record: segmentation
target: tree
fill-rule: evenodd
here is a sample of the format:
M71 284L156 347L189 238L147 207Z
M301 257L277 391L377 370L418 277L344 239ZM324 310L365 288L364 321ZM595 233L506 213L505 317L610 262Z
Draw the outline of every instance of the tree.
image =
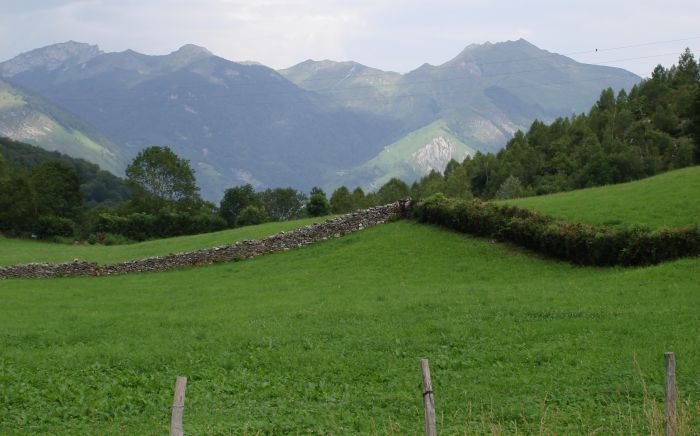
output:
M354 208L352 195L346 186L341 186L335 190L331 196L330 203L332 213L340 214L347 213L351 212Z
M0 230L14 232L29 232L33 230L36 224L36 205L34 201L35 196L29 176L23 168L8 168L4 176L0 180Z
M74 219L78 217L83 203L83 196L78 175L73 168L59 161L49 161L34 168L31 173L31 181L35 194L37 216L50 215Z
M410 195L410 189L406 183L401 180L396 178L392 178L377 191L378 198L381 204L386 204L395 202Z
M234 227L241 211L249 205L255 205L260 206L257 196L252 185L246 183L246 185L230 188L226 190L220 204L220 215L227 223L229 227Z
M426 198L435 193L445 193L446 185L445 179L442 174L433 169L430 173L422 177L419 182L413 184L411 188L411 195L416 199L421 199ZM454 173L455 169L450 172Z
M314 217L324 216L329 214L330 210L330 205L327 199L325 192L320 188L314 187L310 194L309 200L306 204L306 209L309 216Z
M254 204L249 204L243 208L237 216L237 219L235 225L238 226L256 225L265 222L267 219L265 212L258 206Z
M446 178L450 176L453 172L457 170L460 166L459 162L457 162L453 157L447 164L444 171L444 177Z
M366 201L365 194L361 187L357 186L352 193L352 198L353 210L360 209L367 207L367 203Z
M519 178L511 175L502 183L495 195L495 199L501 200L517 198L522 196L524 190L521 183Z
M465 165L459 165L457 168L453 169L447 178L446 181L444 194L450 197L468 200L473 197L470 188L470 184Z
M168 147L150 147L141 151L126 169L126 174L130 182L136 187L139 206L146 210L159 211L170 203L180 209L191 208L198 198L199 189L196 185L195 175L187 160L180 158Z
M696 89L692 105L691 107L690 120L688 124L688 131L694 141L695 145L695 162L700 164L700 87Z
M688 47L680 56L675 72L674 79L681 84L693 84L700 81L700 69L697 62L696 62L693 54Z
M276 221L284 221L301 217L306 200L306 196L302 193L290 187L284 188L268 189L262 192L258 195L264 210L271 220Z
M0 156L0 182L1 182L7 177L8 169L8 165L1 153Z

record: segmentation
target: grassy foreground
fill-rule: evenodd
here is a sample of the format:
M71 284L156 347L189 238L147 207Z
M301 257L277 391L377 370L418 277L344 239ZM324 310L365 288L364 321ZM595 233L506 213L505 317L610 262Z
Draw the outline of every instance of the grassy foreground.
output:
M559 219L615 226L641 225L654 229L700 225L700 165L666 173L638 181L622 184L587 189L550 195L510 200L506 203L526 208L534 209Z
M663 351L676 351L678 387L683 398L689 400L687 425L700 430L700 315L700 259L687 259L647 268L631 269L582 268L538 258L507 246L409 222L397 222L305 248L237 263L170 272L112 277L0 281L0 434L166 434L175 376L188 375L184 430L189 434L300 433L376 433L421 434L423 417L418 359L430 358L438 415L438 430L445 434L554 432L560 434L650 433L659 430L659 421L644 415L663 399ZM638 367L648 388L645 395Z
M291 221L266 223L261 225L239 228L204 234L154 240L125 245L106 246L100 245L68 245L0 237L0 266L34 262L49 262L53 263L70 261L77 259L102 263L111 263L137 259L177 252L188 251L228 244L248 239L256 239L272 235L281 231L287 231L330 218L322 217Z

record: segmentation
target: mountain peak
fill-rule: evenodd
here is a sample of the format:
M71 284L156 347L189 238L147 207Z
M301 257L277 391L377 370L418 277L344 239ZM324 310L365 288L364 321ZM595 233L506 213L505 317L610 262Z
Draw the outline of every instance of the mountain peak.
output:
M173 68L180 68L200 60L214 56L210 51L203 47L192 44L185 44L177 50L165 56L164 58L169 66Z
M97 45L91 45L70 40L66 42L51 45L23 53L0 65L0 74L6 77L10 77L35 68L43 68L49 71L67 65L75 65L83 63L103 53Z
M193 44L184 45L174 52L171 53L171 55L177 55L187 57L193 57L210 56L213 54L209 50L204 47Z

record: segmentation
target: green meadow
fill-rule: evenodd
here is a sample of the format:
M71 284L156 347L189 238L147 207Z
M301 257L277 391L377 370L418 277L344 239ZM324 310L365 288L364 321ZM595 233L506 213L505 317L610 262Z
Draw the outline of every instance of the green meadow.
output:
M507 203L525 208L534 209L559 219L622 227L633 225L642 226L654 229L700 225L700 165L665 173L649 178L627 183L535 197L530 197L506 201Z
M662 434L664 351L675 351L683 430L693 435L700 429L700 257L643 268L585 268L546 259L522 249L408 221L399 221L303 248L234 263L166 272L107 277L3 281L0 290L0 434L166 434L176 375L188 376L184 423L187 434L420 434L424 432L419 359L430 359L440 434ZM651 226L654 220L639 215L656 209L648 207L633 215ZM108 257L115 247L85 247L104 250ZM9 254L2 254L4 263L15 263Z
M0 266L4 266L21 263L40 262L49 262L54 263L71 261L75 259L100 263L111 263L144 258L176 252L189 251L234 243L242 240L262 238L283 231L287 231L325 220L329 217L323 217L281 222L274 222L204 234L154 240L130 244L106 246L97 244L93 245L84 244L74 245L46 243L42 242L7 238L0 236Z

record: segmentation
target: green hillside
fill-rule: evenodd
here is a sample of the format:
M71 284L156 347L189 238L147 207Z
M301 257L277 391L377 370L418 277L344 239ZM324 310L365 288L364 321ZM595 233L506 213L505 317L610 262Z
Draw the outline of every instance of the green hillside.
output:
M526 208L534 209L559 219L597 224L603 224L619 226L640 225L655 229L696 225L700 225L700 165L666 173L645 179L628 183L586 189L549 195L524 198L506 201L506 203Z
M315 222L323 221L326 217L289 221L268 223L256 226L244 227L217 232L149 241L126 245L105 246L101 245L66 245L18 239L11 239L0 236L0 266L34 262L49 262L54 263L71 261L77 259L102 263L111 263L137 259L177 252L188 251L228 244L248 239L256 239L268 236L281 231L286 231L301 227Z
M438 415L438 429L443 433L649 434L660 429L651 404L663 400L663 351L676 351L681 396L689 401L685 426L700 429L697 400L700 393L700 322L700 259L688 259L648 268L628 269L582 268L534 257L513 248L410 222L397 222L308 247L243 262L169 272L110 277L0 282L0 434L162 434L167 431L175 376L189 375L185 413L185 431L191 434L387 433L418 434L423 429L419 358L430 358Z
M396 177L405 180L414 180L433 170L442 172L451 158L461 162L468 155L472 155L476 152L475 148L461 141L452 131L446 121L439 120L412 132L395 142L385 147L383 151L375 157L362 165L348 171L339 174L338 182L344 183L350 186L357 185L363 185L368 189L376 190L392 178Z
M53 151L58 151L73 157L81 158L98 165L102 168L116 174L121 174L125 165L125 158L119 150L89 125L43 99L18 88L0 79L0 135L5 136Z

